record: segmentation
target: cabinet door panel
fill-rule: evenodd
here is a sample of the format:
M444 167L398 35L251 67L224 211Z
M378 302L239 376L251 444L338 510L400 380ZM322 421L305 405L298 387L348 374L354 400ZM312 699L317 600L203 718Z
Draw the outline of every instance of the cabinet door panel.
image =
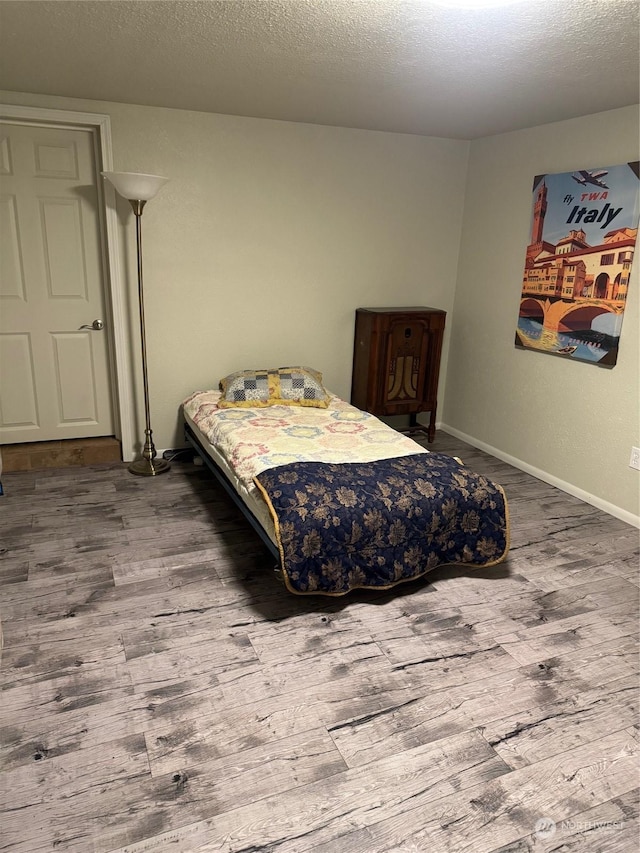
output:
M382 390L381 406L385 406L407 403L419 404L423 396L428 346L428 333L424 323L416 320L400 320L391 323L388 331L385 350L385 363L383 374L386 380Z

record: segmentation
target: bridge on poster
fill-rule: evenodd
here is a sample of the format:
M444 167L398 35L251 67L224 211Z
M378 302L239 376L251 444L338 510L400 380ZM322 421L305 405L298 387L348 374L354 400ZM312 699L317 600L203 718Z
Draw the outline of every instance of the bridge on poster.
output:
M545 297L525 296L521 299L520 310L520 316L541 322L544 328L551 331L566 332L589 329L594 319L603 314L621 315L624 310L624 302L612 302L607 300L588 298L576 298L570 301Z

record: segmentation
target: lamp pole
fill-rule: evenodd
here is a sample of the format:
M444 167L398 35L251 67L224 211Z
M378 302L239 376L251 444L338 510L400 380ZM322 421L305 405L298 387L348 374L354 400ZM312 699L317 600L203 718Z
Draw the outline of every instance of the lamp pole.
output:
M136 219L136 238L138 293L144 401L145 415L145 438L142 451L142 458L131 463L128 470L134 474L144 476L155 476L170 470L169 461L162 459L156 459L157 453L153 442L150 413L144 306L142 247L142 229L141 225L142 213L147 201L155 196L158 190L168 179L157 176L134 173L102 172L103 176L113 184L118 193L127 199L131 205Z

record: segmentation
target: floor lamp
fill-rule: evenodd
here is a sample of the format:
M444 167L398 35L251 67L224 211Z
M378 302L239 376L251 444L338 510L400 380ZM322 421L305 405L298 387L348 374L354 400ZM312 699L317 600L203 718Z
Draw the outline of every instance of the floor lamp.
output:
M145 329L143 288L142 245L141 218L143 210L147 201L153 198L168 179L164 177L135 173L105 171L101 173L115 188L118 193L131 203L136 219L137 268L143 381L145 412L145 440L141 459L133 462L129 466L129 471L134 474L145 476L156 476L169 470L170 466L169 462L163 459L156 460L156 450L153 443L150 417Z

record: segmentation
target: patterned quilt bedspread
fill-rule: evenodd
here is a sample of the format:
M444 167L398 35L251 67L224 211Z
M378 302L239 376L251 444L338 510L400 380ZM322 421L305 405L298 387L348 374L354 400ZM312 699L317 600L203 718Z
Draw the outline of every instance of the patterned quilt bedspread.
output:
M359 410L334 395L328 409L291 406L274 406L267 408L219 408L220 391L209 390L195 393L183 403L183 409L214 448L222 454L247 490L252 491L254 477L266 469L296 461L315 461L336 463L374 460L428 452L411 439L397 432L371 414Z
M263 472L255 478L274 517L285 583L292 592L341 595L355 588L384 588L418 577L441 564L461 564L476 567L496 565L506 557L509 542L508 511L503 489L446 455L431 453L366 463L339 464L293 463Z
M195 393L183 403L184 411L212 446L225 457L247 494L262 496L274 522L283 576L288 589L294 593L341 595L355 588L385 588L420 576L441 564L454 563L477 567L494 565L506 558L509 537L507 504L502 488L449 457L431 453L376 418L333 396L329 409L299 407L219 408L217 390Z

